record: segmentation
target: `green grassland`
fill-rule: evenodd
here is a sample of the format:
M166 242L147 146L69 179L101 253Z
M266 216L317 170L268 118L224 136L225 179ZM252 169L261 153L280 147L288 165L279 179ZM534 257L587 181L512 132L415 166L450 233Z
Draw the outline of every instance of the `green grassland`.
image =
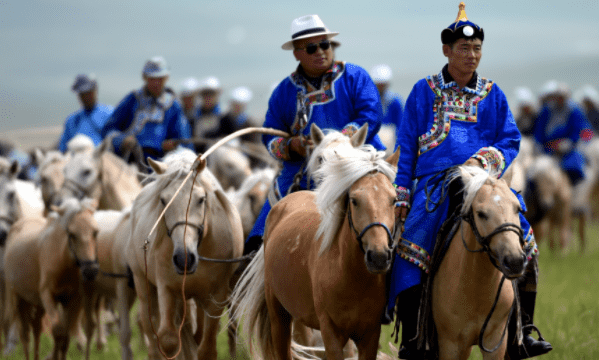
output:
M587 231L587 252L581 256L577 239L570 245L564 254L552 254L545 243L541 243L539 261L540 273L537 306L535 322L547 340L553 344L554 350L540 359L599 359L599 244L597 240L599 235L599 224L592 224ZM111 334L107 347L101 352L93 347L91 359L120 359L120 348L117 334ZM133 328L132 347L136 359L147 359L146 349L140 342L139 330L135 321L131 321ZM222 330L218 339L219 359L229 359L226 333ZM391 339L392 326L385 326L381 338L381 349L388 353ZM44 334L41 346L41 359L51 352L52 340ZM69 352L68 359L82 359L83 356L72 340ZM18 349L12 356L0 358L19 360L24 358L20 345ZM240 345L237 359L250 359ZM483 359L478 349L474 348L470 359Z

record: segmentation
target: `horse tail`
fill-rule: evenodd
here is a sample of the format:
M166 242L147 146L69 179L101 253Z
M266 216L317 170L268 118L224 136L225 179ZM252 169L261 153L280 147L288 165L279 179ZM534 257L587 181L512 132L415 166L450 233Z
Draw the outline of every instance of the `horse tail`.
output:
M271 333L270 320L266 303L264 273L265 269L264 252L264 246L262 246L242 274L231 295L231 300L233 312L231 318L237 320L242 326L242 331L248 349L253 358L263 358L272 359L276 358ZM253 344L256 340L260 348L258 354L253 354ZM243 318L245 318L244 322L239 321Z

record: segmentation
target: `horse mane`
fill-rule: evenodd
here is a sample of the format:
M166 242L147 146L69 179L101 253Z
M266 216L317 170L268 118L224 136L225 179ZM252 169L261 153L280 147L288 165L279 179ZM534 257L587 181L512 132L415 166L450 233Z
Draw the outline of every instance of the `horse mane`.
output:
M497 180L500 173L493 171L489 172L477 166L457 166L450 172L449 176L450 182L459 178L463 181L463 186L462 190L463 192L462 215L465 215L471 209L475 196L482 186L489 181L493 183Z
M67 229L69 224L74 216L80 212L84 210L95 211L95 200L88 198L84 198L83 200L79 200L75 198L70 197L63 201L58 209L58 211L60 212L52 211L48 214L48 218L54 222L58 222L58 223L63 229ZM62 213L64 215L60 215L59 212Z
M378 151L370 145L364 145L357 148L350 147L338 148L331 152L330 157L320 165L314 174L315 179L319 184L315 191L316 203L321 219L316 235L316 240L322 237L319 255L328 250L333 242L338 231L343 222L345 214L345 202L347 193L352 185L361 178L372 172L381 172L392 182L395 178L397 168L384 160L384 151Z
M265 168L256 171L246 178L239 189L235 193L233 196L236 198L243 198L250 191L259 183L265 183L270 184L273 180L276 174L275 170L271 168Z

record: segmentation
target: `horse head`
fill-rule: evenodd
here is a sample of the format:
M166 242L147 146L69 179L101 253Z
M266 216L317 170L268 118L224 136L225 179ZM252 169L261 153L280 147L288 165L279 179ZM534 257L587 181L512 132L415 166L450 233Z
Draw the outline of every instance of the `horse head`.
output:
M60 219L60 224L66 233L69 251L75 263L80 270L84 280L89 281L93 281L99 272L99 267L97 251L97 236L99 231L97 222L94 217L94 212L98 205L97 200L86 198L80 201L74 198L68 198L59 206L52 205L51 210L57 213Z
M320 254L331 246L342 224L347 223L354 236L349 237L357 250L363 252L366 269L371 273L380 274L390 270L393 248L393 237L391 232L395 223L394 207L396 194L392 181L395 177L400 152L399 148L385 160L383 152L377 152L373 147L347 150L341 156L328 158L315 174L319 183L316 193L316 203L322 218L315 237L322 238Z
M4 246L10 228L15 221L21 217L21 209L15 181L20 170L20 166L16 160L10 162L4 158L0 158L0 246Z
M46 211L50 210L50 205L55 203L54 199L61 189L64 182L64 169L69 159L69 155L64 155L58 151L50 151L46 153L42 152L40 149L36 149L34 155L34 161L38 166L39 184L41 189L42 197Z
M528 208L527 217L531 224L535 225L542 220L545 216L555 205L559 200L560 188L569 187L564 173L562 177L562 171L559 165L555 159L546 155L538 156L534 163L527 169L526 176L526 185L524 193L524 197Z
M64 174L64 181L62 186L53 200L53 204L59 206L66 198L73 197L81 200L85 197L91 198L99 201L102 194L102 155L106 148L105 142L92 151L79 151L71 154L70 158L65 165L63 172Z
M194 176L186 182L177 195L177 190L185 179L190 164L177 164L168 159L163 162L153 160L149 158L148 162L155 174L169 180L168 182L161 181L157 182L158 195L161 211L173 200L164 214L164 223L166 234L171 240L173 247L172 260L175 271L179 274L193 274L196 270L199 263L198 250L204 234L208 209L209 193L200 179L196 180ZM200 173L197 177L202 177L206 162L202 161L196 171Z
M494 266L509 279L517 278L523 275L528 260L524 251L524 240L519 215L522 210L518 199L503 179L498 179L496 175L491 175L479 167L463 166L458 168L461 174L460 176L464 184L464 201L462 207L462 216L470 225L477 241L488 254Z

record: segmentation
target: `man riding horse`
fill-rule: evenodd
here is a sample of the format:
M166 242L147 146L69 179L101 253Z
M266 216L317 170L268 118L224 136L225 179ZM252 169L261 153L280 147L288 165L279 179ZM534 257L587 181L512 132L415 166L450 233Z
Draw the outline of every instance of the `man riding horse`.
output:
M425 350L418 348L415 340L422 287L421 282L422 272L428 272L432 252L440 228L449 215L451 194L447 195L449 185L445 180L449 168L460 164L473 165L503 173L517 155L521 137L503 92L493 81L480 76L476 71L482 55L483 29L466 18L465 5L461 2L457 20L441 32L443 54L448 58L448 62L439 73L425 78L416 83L407 100L403 120L398 126L396 147L400 146L401 150L396 181L398 196L396 206L396 214L405 224L392 274L388 310L391 316L397 300L397 313L402 325L402 346L399 352L400 359L423 359ZM534 255L530 260L525 274L519 281L519 295L523 325L532 324L538 274L534 237L529 225L521 214L520 219L525 241L525 250ZM527 327L524 331L523 345L508 350L512 358L524 358L543 354L553 349L548 342L534 340ZM522 199L518 193L521 209L525 209Z
M380 150L384 148L377 134L380 127L381 102L375 85L366 71L357 65L335 60L332 38L338 34L327 29L318 15L309 15L295 19L291 26L291 39L282 45L283 50L293 50L294 58L300 62L295 72L283 80L275 89L269 100L269 106L263 126L292 133L292 138L287 138L264 135L262 140L271 155L282 163L283 169L275 180L272 193L262 210L246 242L244 254L260 248L266 218L273 204L291 191L312 188L305 172L308 154L312 144L309 137L311 124L315 124L324 129L333 129L350 135L357 131L364 123L368 123L368 134L365 142Z

